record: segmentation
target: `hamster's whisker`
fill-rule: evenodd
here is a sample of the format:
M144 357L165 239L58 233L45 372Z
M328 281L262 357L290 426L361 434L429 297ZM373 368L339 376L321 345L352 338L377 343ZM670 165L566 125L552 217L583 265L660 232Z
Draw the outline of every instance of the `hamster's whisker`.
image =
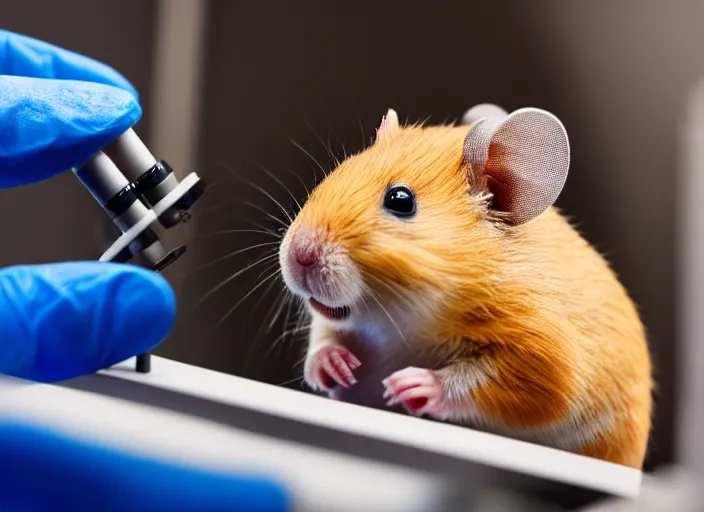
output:
M256 233L268 235L281 239L282 237L281 235L269 230L241 229L228 229L225 230L209 233L202 234L195 237L197 239L201 239L230 234L243 233Z
M275 347L279 338L284 337L287 333L287 322L284 322L283 331L284 331L282 335L278 337L273 342L269 343L269 347L265 350L263 356L263 360L267 359ZM275 322L276 318L286 302L287 302L288 294L284 293L281 295L281 299L279 309L275 317L270 320L269 325L267 329L267 334ZM250 347L249 352L251 356L252 347ZM289 311L290 309L290 301L289 303Z
M289 293L287 288L284 288L284 294L287 305L286 312L283 324L283 333L277 339L274 343L275 345L278 340L286 337L286 335L293 333L298 332L299 329L297 321L293 329L289 329L292 309L294 304L295 297L290 293ZM271 325L273 327L273 321Z
M263 166L256 164L258 168L259 168L263 171L270 177L278 183L290 196L294 201L298 207L298 211L300 211L302 207L298 200L290 190L283 182L267 169Z
M402 302L407 302L406 299L396 287L388 283L381 279L371 276L371 279L391 293L392 299L398 300Z
M366 137L363 124L361 118L361 116L357 107L356 102L355 103L355 110L358 123L361 131L362 139L362 149L366 148L369 142Z
M318 160L312 155L308 151L295 141L292 138L291 141L293 144L313 161L321 171L324 179L327 175L327 174L325 170ZM313 172L316 174L316 180L317 178L317 173Z
M268 334L276 321L286 301L286 295L282 293L281 288L278 292L277 297L272 303L272 305L264 316L264 322L262 322L262 328L266 324L266 334ZM264 296L270 291L272 286L278 282L275 279L268 288L264 295ZM258 336L261 332L261 326L257 335ZM265 320L270 319L268 323Z
M306 306L304 301L300 301L298 306L298 310L296 314L297 316L296 329L300 328L301 323L305 317L305 310Z
M268 289L269 291L272 286L278 284L280 288L277 291L276 297L271 306L264 317L263 326L266 322L266 332L268 333L278 317L286 299L286 294L282 293L285 287L279 280L274 280ZM276 272L277 277L281 276L280 271ZM266 319L270 319L268 323Z
M335 154L332 150L331 137L331 131L328 132L327 142L328 150L333 158L337 167L341 163Z
M278 261L274 261L276 262L272 262L257 276L257 280L259 280L264 275L268 273L273 270L275 270L277 274L281 275L281 270L279 267Z
M293 222L293 219L286 208L282 207L284 206L270 194L262 188L257 185L253 183L250 183L251 186L264 194L276 204L286 216L289 222Z
M282 343L288 335L295 334L309 330L311 326L305 326L301 327L293 327L295 328L285 330L282 334L273 341L270 348L268 352L269 352Z
M283 327L284 331L288 328L289 323L294 302L294 298L292 294L288 292L287 288L283 291L286 295L288 304L286 314L285 314Z
M292 365L292 368L304 367L305 361L307 357L304 350L304 355L297 361ZM307 386L307 382L306 384L305 379L304 369L301 370L300 381L300 390L305 391Z
M272 301L272 305L264 316L264 320L261 323L247 350L247 354L244 365L245 371L249 371L251 359L254 354L256 349L267 339L266 336L262 336L263 330L268 320L270 320L266 329L266 334L268 335L280 312L286 301L287 294L281 292L284 290L279 289L276 300ZM257 303L252 309L256 310L263 299L267 296L271 289L277 282L277 280L273 280L262 295ZM270 348L265 350L261 361L265 361L269 354L271 349ZM278 309L272 317L272 313L278 305Z
M294 383L298 381L302 381L303 379L303 375L296 377L287 381L281 382L283 383L276 384L276 386L286 386L290 384Z
M257 290L266 283L277 276L277 274L273 273L261 281L256 285L246 294L235 303L216 324L213 328L211 335L212 336L217 330L234 311L248 298Z
M229 253L213 260L198 267L187 274L189 277L196 273L201 271L206 268L210 267L235 256L249 251L255 249L263 247L277 246L281 243L277 241L266 242L246 247Z
M250 202L245 202L244 204L254 208L262 213L271 219L281 224L284 228L288 229L289 225L289 224L272 214L268 212L262 208Z
M271 318L267 326L267 334L269 333L280 316L283 309L286 304L290 302L290 296L287 292L285 285L279 292L279 298L275 304L278 303L279 304L275 312Z
M409 307L413 307L413 303L411 299L399 289L391 284L369 273L365 273L363 274L366 280L367 279L372 281L388 290L391 294L393 299L397 300L402 303Z
M198 300L194 308L196 308L211 296L227 284L241 275L255 267L260 264L273 258L279 257L277 252L268 256L262 258L240 270L236 272L224 280L214 287Z
M340 162L337 159L334 153L331 148L329 137L330 133L328 133L328 142L326 146L326 144L314 128L306 121L305 123L307 127L315 136L326 151L329 158L335 159L337 166Z
M277 280L272 280L263 293L259 300L251 309L256 310L261 303L264 298L271 290L273 286L277 284ZM277 270L273 272L273 277L278 277L282 271ZM257 280L261 279L263 275L267 274L267 271L263 271L258 277ZM268 271L270 273L272 269L269 266ZM269 309L269 315L273 307L273 306ZM268 314L264 317L268 319Z
M275 339L271 344L268 350L266 351L265 356L266 358L275 349L278 351L279 348L283 346L283 343L290 334L294 336L300 332L304 332L310 329L310 325L301 327L295 326L293 328L289 328L289 324L288 319L284 324L283 333ZM293 301L289 299L289 307L287 313L287 317L290 313ZM292 300L293 296L289 294L288 298Z
M261 229L267 233L276 236L280 236L272 230L246 217L239 216L235 218L238 220L243 220L252 225L256 227ZM222 203L206 209L200 212L201 217L206 213L215 211L216 210L221 210L225 208L230 208L230 205ZM233 213L231 209L227 210L224 212L229 215Z
M286 216L291 223L293 220L287 210L282 206L280 202L264 189L255 183L242 177L238 175L233 171L230 170L231 173L236 179L260 192L277 205L282 211Z
M387 316L399 333L404 342L408 346L410 346L403 333L395 321L380 301L376 297L372 291L369 296L379 305L382 310Z
M362 303L367 311L367 313L371 313L371 311L367 300L365 296L363 295L361 296L362 302ZM367 292L370 293L372 292Z
M300 182L302 186L303 186L306 193L308 199L310 197L310 193L305 183L300 176L296 173L290 170L288 170L288 172L296 177Z
M277 232L250 219L244 219L248 222L256 227L265 231L275 236L280 239L284 238L283 237L283 234Z
M273 310L276 306L278 299L272 302L272 305L264 316L264 320L260 325L258 330L249 346L245 360L244 366L245 370L248 370L251 359L254 349L262 340L261 336L266 320L270 317ZM256 303L251 309L256 310L264 299L270 292L273 287L277 284L277 280L273 279L269 284ZM266 274L274 270L274 275L279 275L281 271L275 263L268 266L257 278L257 282ZM281 298L281 292L277 295Z

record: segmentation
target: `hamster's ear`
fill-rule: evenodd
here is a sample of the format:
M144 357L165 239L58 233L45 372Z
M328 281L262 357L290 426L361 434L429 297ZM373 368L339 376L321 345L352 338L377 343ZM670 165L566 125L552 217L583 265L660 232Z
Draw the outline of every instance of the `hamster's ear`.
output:
M553 204L561 192L567 177L570 160L570 146L565 128L554 115L539 109L527 108L518 110L507 116L494 116L482 118L475 122L466 138L464 146L464 158L469 171L470 187L476 190L486 188L493 194L495 210L506 214L506 222L513 225L523 224L538 216Z
M387 137L399 129L399 122L397 113L393 109L389 109L386 114L382 119L381 123L378 129L377 128L376 141Z
M504 117L508 115L507 111L496 105L487 103L477 105L467 110L463 116L461 121L463 125L473 125L479 120L486 117Z

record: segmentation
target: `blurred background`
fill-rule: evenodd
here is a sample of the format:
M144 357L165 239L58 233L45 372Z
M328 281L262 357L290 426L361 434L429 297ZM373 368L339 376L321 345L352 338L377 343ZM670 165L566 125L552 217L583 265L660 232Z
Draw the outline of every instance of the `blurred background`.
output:
M214 286L276 249L272 235L231 231L282 227L271 216L284 217L272 200L242 180L254 182L287 207L296 205L286 189L263 170L268 170L300 201L334 159L364 148L388 107L396 108L402 120L440 122L455 120L474 103L493 102L509 111L531 105L557 114L567 128L572 147L571 173L558 205L577 222L586 238L606 255L639 306L648 330L658 388L648 470L679 460L678 433L683 389L685 324L675 270L679 260L680 213L682 153L681 134L691 92L704 72L704 2L641 0L574 2L539 0L531 2L329 2L149 0L26 0L2 3L2 28L33 36L99 59L121 71L139 89L145 116L136 128L158 158L165 158L182 176L195 170L211 184L192 222L177 236L189 241L189 253L166 274L178 291L180 315L175 331L156 353L172 359L280 385L299 387L303 339L283 332L295 328L295 317L282 308L278 320L269 325L280 304L282 286L277 278L252 291L274 266L257 265L200 301ZM1 265L97 258L115 234L101 211L73 176L66 174L44 183L0 192ZM16 218L31 207L39 220L51 215L55 224ZM686 375L702 373L696 365Z

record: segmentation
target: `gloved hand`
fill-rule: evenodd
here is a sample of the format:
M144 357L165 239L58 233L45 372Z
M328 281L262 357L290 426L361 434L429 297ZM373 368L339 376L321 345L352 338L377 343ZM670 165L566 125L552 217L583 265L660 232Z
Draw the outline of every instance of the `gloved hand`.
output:
M62 380L97 371L151 349L163 340L172 327L175 316L175 297L168 283L158 275L134 266L100 263L96 261L6 268L0 271L0 373L33 380L46 381ZM101 63L37 40L0 30L0 189L46 179L80 164L136 123L142 115L136 91L119 73Z
M141 118L142 113L136 90L122 75L102 63L31 38L0 30L0 188L25 184L45 179L81 163L120 135Z
M175 297L168 283L156 273L130 265L103 263L97 261L11 267L0 270L0 374L40 381L56 381L92 373L154 348L169 332L175 320ZM241 478L174 467L75 442L38 429L4 423L0 425L0 510L235 510L280 511L288 509L286 497L281 488L265 480ZM0 30L0 189L43 180L79 165L138 121L142 114L136 91L124 77L104 64L34 39Z

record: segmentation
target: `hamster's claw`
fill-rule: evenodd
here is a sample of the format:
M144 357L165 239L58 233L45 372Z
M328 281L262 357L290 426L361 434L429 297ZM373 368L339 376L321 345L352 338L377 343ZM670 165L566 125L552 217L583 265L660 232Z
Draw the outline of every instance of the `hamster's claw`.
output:
M420 368L408 367L393 374L382 382L385 388L383 398L387 399L387 406L392 407L400 403L411 414L418 416L427 414L431 416L442 416L445 408L445 397L439 378L434 371Z
M337 385L346 388L358 383L352 371L360 367L361 363L349 350L339 345L330 345L319 350L312 355L306 366L305 379L315 390L330 391Z

